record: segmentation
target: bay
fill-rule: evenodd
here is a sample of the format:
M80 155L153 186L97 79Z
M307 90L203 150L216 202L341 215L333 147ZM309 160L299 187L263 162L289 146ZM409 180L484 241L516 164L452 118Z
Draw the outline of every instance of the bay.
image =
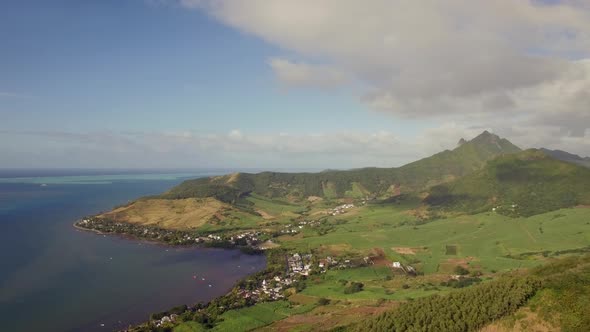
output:
M165 310L180 304L191 304L201 301L205 302L224 294L240 279L265 267L264 256L245 255L239 251L188 247L173 247L133 240L117 236L104 236L75 229L71 223L84 216L97 213L141 196L163 192L187 177L196 177L215 173L169 173L137 174L130 171L124 174L91 174L36 177L29 174L25 177L6 176L0 180L0 326L6 331L110 331L146 320L150 313Z

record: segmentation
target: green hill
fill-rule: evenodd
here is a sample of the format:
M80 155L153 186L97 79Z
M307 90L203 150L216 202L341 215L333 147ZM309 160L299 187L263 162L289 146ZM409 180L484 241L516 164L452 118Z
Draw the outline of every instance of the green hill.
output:
M494 210L500 214L519 216L529 216L566 207L590 203L590 169L574 164L555 159L541 151L533 149L514 154L501 156L488 162L485 167L464 177L448 183L432 187L425 202L435 208L443 210L473 213Z
M421 191L431 186L453 180L471 173L480 168L489 160L497 156L521 151L507 140L485 131L474 139L463 144L451 151L447 150L398 168L366 168L342 171L330 170L317 173L289 173L265 172L256 174L238 173L219 177L205 178L185 181L160 197L167 198L214 197L226 202L236 203L249 194L254 193L268 197L277 197L299 199L304 199L310 196L317 196L327 198L342 198L346 197L359 198L368 196L381 198L395 196L401 193Z
M398 171L405 184L415 188L421 188L442 182L446 182L465 175L469 174L485 165L487 161L501 155L515 153L522 150L507 140L485 131L470 141L461 144L452 151L446 150L431 156L406 165L399 168Z

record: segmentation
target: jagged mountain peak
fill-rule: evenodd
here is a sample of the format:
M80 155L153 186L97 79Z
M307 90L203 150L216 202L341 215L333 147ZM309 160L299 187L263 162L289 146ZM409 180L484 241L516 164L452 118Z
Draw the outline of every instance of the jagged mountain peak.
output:
M471 140L471 141L478 142L495 142L501 140L501 139L499 136L489 132L489 131L486 130L480 134Z
M502 138L497 135L486 130L474 138L469 141L462 139L459 142L457 149L461 150L468 149L474 149L481 152L486 151L490 153L496 154L513 153L521 151L521 149L506 139Z

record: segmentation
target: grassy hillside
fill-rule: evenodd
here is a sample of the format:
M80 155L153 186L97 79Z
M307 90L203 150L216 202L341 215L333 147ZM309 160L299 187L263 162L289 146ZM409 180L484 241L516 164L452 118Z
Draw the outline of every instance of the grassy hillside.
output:
M383 197L395 196L400 193L421 190L433 185L443 183L468 174L480 168L489 160L499 155L521 151L508 141L486 131L477 137L451 151L445 151L398 168L366 168L342 171L331 170L318 173L289 173L267 172L256 174L238 173L225 176L192 180L186 181L162 196L162 198L213 197L228 203L240 203L245 196L254 193L268 197L287 197L293 199L305 199L311 195L330 199L346 197L360 198L364 196Z
M151 226L155 226L168 229L190 229L203 226L207 221L214 217L221 218L232 209L229 205L212 198L206 198L202 199L194 198L188 198L184 199L173 200L161 199L151 199L139 200L125 206L120 207L108 212L97 216L99 218L106 218L118 222L125 222L135 224Z
M498 331L503 325L514 324L518 319L524 322L531 317L511 316L521 307L528 305L528 312L532 313L544 322L550 322L549 330L576 331L584 331L588 328L590 314L587 296L590 290L588 283L590 276L589 256L561 259L531 271L525 275L516 274L468 288L452 292L445 296L436 295L404 303L396 309L347 327L339 327L334 331L476 331L493 321L496 326L490 331ZM519 324L526 330L534 330L529 325ZM504 317L505 323L500 325L496 321Z
M590 169L562 161L554 159L539 150L528 150L520 153L502 156L490 161L485 167L471 174L452 182L435 186L431 190L425 202L438 209L474 213L495 210L500 214L529 216L562 208L590 203Z

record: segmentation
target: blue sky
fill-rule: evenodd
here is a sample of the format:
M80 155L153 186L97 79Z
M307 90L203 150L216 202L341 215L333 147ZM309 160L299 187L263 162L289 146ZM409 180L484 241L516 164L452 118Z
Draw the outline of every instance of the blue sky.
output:
M461 136L472 136L485 128L513 137L521 144L569 148L579 153L590 152L586 126L579 127L580 112L574 114L577 124L554 124L551 119L563 115L550 110L540 115L527 112L534 106L516 98L524 93L545 93L544 83L568 80L558 74L567 71L563 63L584 60L587 54L587 25L570 25L580 42L557 50L546 47L547 39L531 45L513 45L497 25L478 27L499 40L489 44L493 61L484 65L506 67L504 49L511 48L510 56L529 56L526 51L532 49L546 57L554 71L543 71L516 57L517 83L495 78L476 80L473 71L463 72L446 62L430 67L436 61L421 54L456 56L449 49L467 46L474 36L465 36L465 44L450 45L447 49L437 43L413 44L417 40L430 40L439 27L416 32L412 27L393 26L359 35L345 29L348 12L358 12L361 19L386 21L397 17L376 17L385 1L371 1L360 10L328 1L325 9L303 0L300 4L277 2L137 0L121 1L6 1L0 4L0 137L1 167L322 167L395 166L452 146ZM498 114L483 107L488 104L512 107L526 122L509 125L494 120ZM528 37L528 27L537 23L521 22L522 17L490 17L490 22L509 20ZM560 132L563 136L532 137L531 131L549 126L548 133ZM557 31L570 23L541 12ZM438 13L436 8L408 8L409 13ZM312 21L314 11L331 13L319 21ZM437 70L449 64L450 81L438 78L449 76ZM397 50L382 46L392 40L400 45ZM403 55L403 51L416 46L416 54ZM480 68L480 62L464 64L465 68ZM497 68L479 74L491 76ZM537 10L536 4L522 10ZM401 30L405 35L390 37Z
M0 14L0 28L3 34L0 90L22 96L2 99L2 110L9 115L2 124L3 129L84 131L95 130L193 130L205 132L228 132L233 129L260 131L304 131L313 132L326 129L325 123L337 118L341 127L374 130L396 127L395 120L379 114L368 115L356 98L343 91L287 91L277 86L272 72L265 62L267 57L283 51L255 38L226 27L199 11L190 11L178 6L150 5L143 1L12 1Z

